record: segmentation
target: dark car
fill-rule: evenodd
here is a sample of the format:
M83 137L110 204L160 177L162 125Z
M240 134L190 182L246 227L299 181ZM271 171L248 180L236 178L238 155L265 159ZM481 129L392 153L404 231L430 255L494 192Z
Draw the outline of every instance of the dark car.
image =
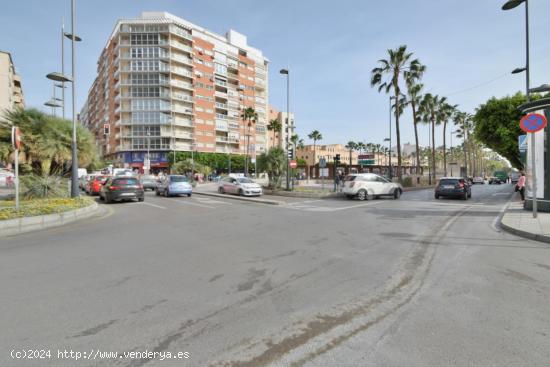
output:
M471 187L464 178L443 177L439 181L435 189L435 199L439 199L439 197L457 197L466 200L471 197Z
M141 202L144 201L144 190L138 178L134 177L114 177L108 179L103 185L99 193L100 200L104 200L107 204L116 201L132 200L136 199Z
M496 177L490 177L488 183L491 184L501 184L501 182L500 178Z
M157 179L153 176L149 175L142 175L140 178L141 183L145 192L147 190L155 191L158 183Z

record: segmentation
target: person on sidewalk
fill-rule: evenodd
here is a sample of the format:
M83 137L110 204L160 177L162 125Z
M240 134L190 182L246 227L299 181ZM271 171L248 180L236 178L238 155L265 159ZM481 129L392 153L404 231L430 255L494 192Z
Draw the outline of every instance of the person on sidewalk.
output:
M518 190L517 190L520 194L522 203L525 199L525 182L526 180L525 173L522 172L518 180L517 187Z

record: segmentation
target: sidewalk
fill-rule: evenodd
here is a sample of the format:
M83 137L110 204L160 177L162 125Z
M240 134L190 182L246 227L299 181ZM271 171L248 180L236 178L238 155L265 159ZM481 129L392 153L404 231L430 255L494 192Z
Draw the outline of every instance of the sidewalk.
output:
M550 213L543 213L539 212L537 218L533 218L532 211L524 210L522 203L515 201L509 204L501 220L501 227L505 230L516 235L538 241L550 243Z

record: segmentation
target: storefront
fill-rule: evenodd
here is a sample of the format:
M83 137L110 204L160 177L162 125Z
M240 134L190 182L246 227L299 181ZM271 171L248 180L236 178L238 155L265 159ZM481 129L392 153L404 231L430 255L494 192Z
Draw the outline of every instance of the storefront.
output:
M168 157L169 152L149 152L150 166L150 173L166 172L169 168ZM147 152L124 152L124 166L136 170L140 173L144 172L143 168L145 160L147 156Z

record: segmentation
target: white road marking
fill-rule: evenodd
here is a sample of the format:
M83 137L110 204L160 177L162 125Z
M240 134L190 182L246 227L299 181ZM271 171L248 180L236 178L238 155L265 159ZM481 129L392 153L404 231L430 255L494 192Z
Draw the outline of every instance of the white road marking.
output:
M231 205L233 204L227 202L215 200L204 198L196 198L194 199L202 203L220 204Z
M149 206L154 207L165 210L166 209L168 208L154 204L146 202L141 202L137 204L141 205L145 205Z
M292 206L303 204L313 203L315 202L319 202L323 200L307 200L309 201L292 202L287 204L287 205Z
M215 209L215 207L213 206L205 205L191 202L180 200L175 200L175 202L186 205L201 207L211 209Z
M510 195L510 193L508 192L499 192L497 193L493 193L492 196L503 195Z

